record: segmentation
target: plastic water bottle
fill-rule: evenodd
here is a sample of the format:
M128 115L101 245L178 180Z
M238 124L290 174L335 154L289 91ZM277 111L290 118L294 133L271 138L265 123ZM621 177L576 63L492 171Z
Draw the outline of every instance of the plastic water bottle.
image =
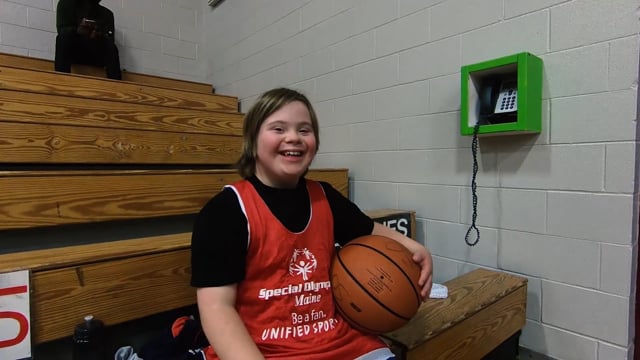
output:
M82 323L77 324L74 330L73 339L73 360L106 360L106 355L104 343L104 326L103 322L94 318L93 315L86 315Z

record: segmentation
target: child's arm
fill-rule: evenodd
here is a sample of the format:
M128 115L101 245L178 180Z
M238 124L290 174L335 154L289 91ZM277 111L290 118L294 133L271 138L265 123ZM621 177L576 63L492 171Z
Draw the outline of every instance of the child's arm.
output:
M432 258L430 252L420 243L390 228L378 223L374 223L374 227L372 233L374 235L381 235L396 240L408 249L413 255L413 259L421 268L419 283L422 287L421 295L423 299L428 298L432 284Z
M237 286L235 284L225 286L201 288L197 288L197 301L203 329L207 338L220 359L245 359L249 360L258 359L263 360L264 358L250 336L243 322L237 312L234 305L236 297Z

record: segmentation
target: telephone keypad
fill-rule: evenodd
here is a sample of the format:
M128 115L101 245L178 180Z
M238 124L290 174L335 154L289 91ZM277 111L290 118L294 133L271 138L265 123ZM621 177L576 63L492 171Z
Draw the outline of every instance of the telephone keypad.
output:
M503 113L517 111L517 89L513 87L508 87L503 85L500 90L496 104L495 109L495 113Z

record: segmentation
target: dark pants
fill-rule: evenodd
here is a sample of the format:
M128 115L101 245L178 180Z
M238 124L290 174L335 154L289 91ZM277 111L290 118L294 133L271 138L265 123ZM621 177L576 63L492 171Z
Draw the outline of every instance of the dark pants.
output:
M72 63L100 66L106 67L106 74L109 79L122 80L118 50L114 42L107 38L90 39L74 33L67 34L58 34L56 38L55 67L55 71L70 73Z

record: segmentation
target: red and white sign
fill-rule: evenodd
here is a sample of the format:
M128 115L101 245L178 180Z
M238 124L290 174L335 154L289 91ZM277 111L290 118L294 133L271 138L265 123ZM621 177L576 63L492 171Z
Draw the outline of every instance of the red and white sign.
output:
M29 272L25 270L16 272L0 274L0 359L12 360L30 358L31 354L29 298Z

